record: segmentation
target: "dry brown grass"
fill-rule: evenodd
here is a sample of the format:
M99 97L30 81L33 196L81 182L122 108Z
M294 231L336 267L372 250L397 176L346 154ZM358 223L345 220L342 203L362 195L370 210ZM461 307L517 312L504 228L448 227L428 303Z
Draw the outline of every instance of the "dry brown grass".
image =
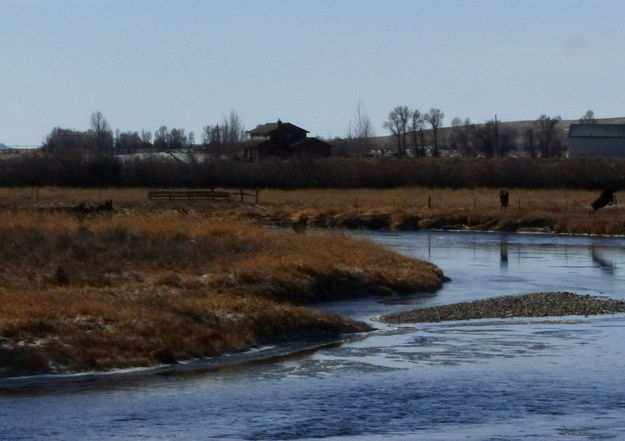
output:
M363 331L368 329L365 325L307 308L278 303L252 296L242 297L220 294L207 295L156 289L151 291L128 293L110 290L57 288L39 291L27 290L0 293L4 313L0 325L0 375L21 375L31 373L77 371L153 365L215 355L228 351L242 350L258 344L308 337L323 338L345 332Z
M354 189L262 190L258 207L250 203L197 201L147 201L146 189L70 189L46 187L41 189L25 188L0 188L0 206L10 213L74 206L81 202L93 205L112 198L117 213L140 218L157 214L162 218L178 219L185 214L210 217L215 220L240 218L253 219L263 223L286 225L304 215L308 216L308 225L325 227L413 229L459 224L478 229L512 229L521 227L548 226L555 232L588 234L625 234L625 226L622 220L625 214L625 205L617 204L598 211L593 217L589 217L590 204L598 195L599 191L577 190L544 190L510 189L510 207L505 211L500 210L496 189L487 188L465 189L432 189L421 187L408 187L384 190L374 189Z
M583 190L542 190L510 189L510 204L507 210L500 210L497 189L431 189L418 187L383 190L356 189L352 190L308 190L286 191L271 190L262 192L262 201L269 206L273 220L284 224L303 215L308 216L308 224L324 227L409 229L444 228L467 228L479 230L500 230L517 231L527 229L549 230L560 233L620 235L625 234L625 205L618 204L604 208L590 217L590 203L598 197L598 192Z
M386 294L419 289L434 290L441 284L442 274L435 266L418 260L405 258L365 241L356 241L342 235L299 235L289 232L280 232L231 220L224 223L202 213L186 213L171 209L122 209L111 214L83 217L23 207L0 210L0 364L0 375L70 371L153 365L241 350L265 342L311 337L320 338L367 329L366 325L297 305L316 301L371 294Z

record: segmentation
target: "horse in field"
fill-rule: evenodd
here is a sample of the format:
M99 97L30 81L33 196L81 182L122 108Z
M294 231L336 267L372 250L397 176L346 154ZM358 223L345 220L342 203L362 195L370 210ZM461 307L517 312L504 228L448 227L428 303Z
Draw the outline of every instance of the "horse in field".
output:
M616 192L620 189L616 188L609 188L602 191L599 197L591 203L592 210L589 214L589 216L598 210L606 206L610 205L617 204L617 200L614 194Z
M509 203L509 192L504 189L499 190L500 207L502 210L507 208Z

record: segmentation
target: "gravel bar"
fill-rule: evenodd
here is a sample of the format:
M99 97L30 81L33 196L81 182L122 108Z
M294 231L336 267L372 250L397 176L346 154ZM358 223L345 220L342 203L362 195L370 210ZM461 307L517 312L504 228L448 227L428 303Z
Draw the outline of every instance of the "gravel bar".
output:
M433 322L493 318L562 316L573 315L595 315L625 312L625 303L621 301L601 299L585 295L580 295L568 292L553 292L551 293L538 293L515 296L508 296L421 309L380 316L379 321L390 323L410 323Z

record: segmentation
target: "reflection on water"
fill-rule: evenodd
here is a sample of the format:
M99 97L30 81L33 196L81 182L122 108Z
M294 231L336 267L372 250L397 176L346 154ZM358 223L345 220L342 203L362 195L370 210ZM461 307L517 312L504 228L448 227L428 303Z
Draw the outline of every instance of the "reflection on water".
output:
M615 263L607 258L601 256L602 252L594 246L591 246L591 253L592 261L602 270L608 275L612 276L615 274L617 267Z
M547 291L572 291L582 294L603 295L625 300L625 294L622 288L625 284L625 239L591 237L573 237L539 234L477 233L384 233L373 235L373 239L407 255L428 260L438 265L453 280L434 298L418 305L433 306L473 299Z
M403 440L407 439L452 440L618 439L625 430L625 382L622 371L625 335L625 315L581 317L491 320L394 326L374 322L375 315L407 309L495 296L551 290L566 290L623 299L625 243L619 240L546 236L438 233L371 234L371 238L408 255L433 260L453 280L437 293L417 294L389 301L377 299L355 300L323 305L327 309L372 322L379 330L367 338L301 356L190 375L155 376L139 383L120 383L116 387L80 388L68 393L47 390L27 395L6 394L0 397L0 439L74 439L291 440L314 439L339 440Z
M507 242L503 239L500 243L500 267L503 269L507 268L508 264L508 255Z

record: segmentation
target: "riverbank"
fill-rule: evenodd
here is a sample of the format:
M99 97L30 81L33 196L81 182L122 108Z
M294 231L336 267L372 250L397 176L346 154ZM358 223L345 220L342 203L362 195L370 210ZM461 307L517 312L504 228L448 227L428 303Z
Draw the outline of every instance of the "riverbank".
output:
M93 371L167 364L243 351L262 345L318 339L334 342L340 335L370 330L366 324L306 307L315 302L370 295L391 295L422 290L433 291L442 286L443 274L434 264L404 257L366 241L356 240L340 234L299 235L292 232L276 231L234 221L220 221L193 214L167 210L158 212L122 211L78 217L67 213L19 210L0 212L0 258L4 264L0 268L0 376L10 376Z
M149 384L156 377L175 375L178 379L182 376L192 376L232 368L236 369L240 366L248 364L258 363L287 358L297 354L307 353L357 340L363 338L366 334L349 333L331 338L327 335L321 335L306 339L302 339L261 346L237 352L230 352L211 357L204 357L175 363L154 365L143 367L120 368L109 370L99 370L83 371L72 373L50 373L5 377L0 375L0 392L5 393L27 393L35 389L37 393L46 392L53 393L61 390L65 393L73 391L80 391L86 389L100 388L110 389L110 387Z
M308 226L319 228L363 229L408 231L423 230L450 230L510 232L537 232L566 234L625 235L625 206L618 204L607 206L590 216L591 202L599 196L599 192L583 190L519 189L509 189L509 203L506 209L501 208L497 189L486 188L464 189L432 189L421 187L408 187L386 190L357 189L349 190L307 190L285 191L273 190L263 192L264 210L249 210L241 215L269 224L288 225L304 218Z
M0 188L0 211L13 212L46 212L78 207L80 203L94 207L110 199L116 212L128 215L158 213L184 214L209 218L218 221L243 221L268 226L290 227L297 222L300 226L329 229L360 229L409 231L433 229L440 230L494 231L509 232L537 232L615 236L625 236L625 204L615 204L602 208L590 217L591 204L599 195L599 191L571 189L509 189L509 206L501 210L497 188L448 189L420 187L404 187L388 189L354 189L260 190L258 203L248 197L243 203L236 197L226 200L148 200L146 188L114 189L106 188L90 189L44 187L40 188ZM615 198L622 198L618 191Z
M540 293L515 296L509 296L414 310L381 316L380 321L394 324L451 321L492 318L535 317L608 314L625 312L625 302L619 301L602 299L565 292L556 292L554 293Z

